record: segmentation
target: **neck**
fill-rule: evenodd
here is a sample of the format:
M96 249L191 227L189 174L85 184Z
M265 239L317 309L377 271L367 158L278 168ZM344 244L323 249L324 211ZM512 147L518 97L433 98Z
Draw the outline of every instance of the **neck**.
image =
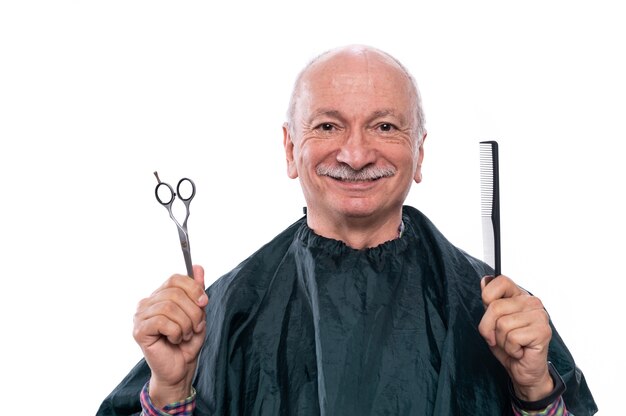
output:
M402 219L402 212L401 209L392 215L381 216L380 218L371 216L363 217L351 217L341 216L337 218L330 218L318 214L310 209L307 213L307 225L319 235L325 237L341 241L353 249L362 249L375 247L388 241L393 240L399 237L399 229Z

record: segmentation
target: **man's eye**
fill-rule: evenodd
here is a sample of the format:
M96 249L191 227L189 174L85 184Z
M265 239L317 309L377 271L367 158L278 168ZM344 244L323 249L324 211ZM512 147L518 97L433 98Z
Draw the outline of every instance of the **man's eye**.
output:
M323 131L331 131L335 128L334 127L331 123L323 123L319 125L318 128L319 129Z
M395 129L395 126L389 123L383 123L379 125L379 129L384 132L389 132Z

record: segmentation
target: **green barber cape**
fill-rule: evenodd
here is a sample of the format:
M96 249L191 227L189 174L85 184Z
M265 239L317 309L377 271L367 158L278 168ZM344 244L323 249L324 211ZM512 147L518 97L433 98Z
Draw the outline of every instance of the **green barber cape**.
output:
M480 278L494 272L485 264L452 245L423 214L411 207L403 207L405 230L402 237L371 249L355 250L338 241L318 236L300 219L233 270L215 282L207 291L210 301L207 307L207 334L194 383L197 393L197 415L512 415L506 371L493 356L477 329L484 312L480 290ZM549 356L568 386L564 398L568 410L578 416L594 414L597 409L584 378L554 327ZM139 392L151 375L147 364L142 360L102 403L97 415L131 415L140 413Z

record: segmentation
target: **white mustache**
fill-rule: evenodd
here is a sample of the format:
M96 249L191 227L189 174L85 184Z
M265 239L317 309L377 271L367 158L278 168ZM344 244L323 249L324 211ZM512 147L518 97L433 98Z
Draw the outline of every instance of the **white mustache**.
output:
M328 176L332 178L347 181L364 181L375 180L380 178L393 176L396 172L395 168L391 167L383 167L367 166L359 170L352 169L350 166L343 164L335 166L321 165L316 168L316 173L321 176Z

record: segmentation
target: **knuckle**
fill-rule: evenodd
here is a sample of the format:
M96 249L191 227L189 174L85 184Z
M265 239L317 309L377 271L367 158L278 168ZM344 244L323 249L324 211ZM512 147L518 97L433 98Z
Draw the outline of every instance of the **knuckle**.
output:
M145 324L144 321L138 320L136 320L133 326L133 329L132 334L134 339L138 342L142 337L144 333Z
M518 355L520 351L521 347L519 343L518 342L507 339L507 341L505 344L504 348L508 355L514 357Z
M489 309L491 309L491 312L497 316L499 316L502 312L502 299L499 299L493 302L489 305Z
M548 313L545 309L542 309L542 314L543 318L548 325L549 328L550 318L550 317Z
M147 306L149 302L149 298L142 298L137 304L136 310L138 312L145 309Z
M540 323L543 333L544 334L546 338L551 338L553 333L552 328L550 325L549 317L548 317L547 313L543 312L544 313L541 313L538 320Z
M478 326L478 330L481 335L484 336L488 333L487 322L486 324L485 319L482 319Z
M548 325L546 328L546 330L545 334L548 339L551 339L552 337L553 332L551 327Z
M507 302L507 299L498 299L494 301L489 305L490 312L495 316L502 316Z
M514 346L518 346L521 344L522 338L522 334L518 331L511 331L507 333L507 343L510 345Z
M509 277L505 275L500 275L497 280L498 280L502 290L509 290L510 288L517 287L517 286L513 280Z
M532 309L543 309L543 304L539 298L533 296L529 296L527 303Z
M181 287L181 282L185 281L182 279L188 279L188 277L180 275L181 274L172 274L166 281L164 285L164 287L172 288L173 287Z
M137 341L141 338L141 331L138 325L135 325L133 328L132 334L134 339Z
M159 289L160 290L164 290L175 286L175 276L177 275L172 275L167 280L166 279L162 285Z
M511 320L506 317L502 317L496 321L496 330L501 333L508 333L511 328Z
M506 283L508 285L512 283L513 283L512 279L506 275L502 275L502 273L499 277L501 280L501 282Z
M544 309L540 309L538 308L533 311L535 313L536 317L535 319L542 324L549 327L549 317L547 313Z

